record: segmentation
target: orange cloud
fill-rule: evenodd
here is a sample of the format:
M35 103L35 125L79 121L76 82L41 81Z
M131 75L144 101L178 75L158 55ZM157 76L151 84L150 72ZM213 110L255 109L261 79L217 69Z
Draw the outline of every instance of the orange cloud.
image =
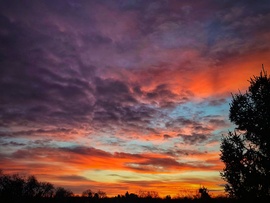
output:
M110 183L110 179L106 184L107 175L104 175L104 179L99 181L94 181L89 177L82 175L82 171L93 171L98 170L102 172L103 170L110 171L129 171L133 174L141 174L142 176L151 177L155 174L159 176L163 174L168 175L186 173L189 171L199 171L197 172L220 170L220 164L217 159L217 154L213 153L204 154L202 153L193 154L181 157L179 161L172 157L165 154L145 153L140 154L118 153L109 153L98 149L82 147L60 148L45 148L40 148L20 150L12 154L10 158L1 159L1 165L8 166L8 172L17 172L35 175L43 181L49 181L57 185L65 186L74 189L77 193L84 188L86 189L91 186L95 189L102 189L111 195L116 195L116 193L124 192L127 190L134 192L140 190L153 190L158 192L162 195L170 194L175 196L178 192L176 186L184 185L190 190L197 189L198 185L201 184L213 188L220 181L214 180L204 180L195 178L193 183L189 180L185 180L187 177L175 182L171 180L155 180L149 182L145 181L141 182L123 180ZM115 184L122 188L121 190L117 187L113 187ZM133 179L131 174L128 179Z

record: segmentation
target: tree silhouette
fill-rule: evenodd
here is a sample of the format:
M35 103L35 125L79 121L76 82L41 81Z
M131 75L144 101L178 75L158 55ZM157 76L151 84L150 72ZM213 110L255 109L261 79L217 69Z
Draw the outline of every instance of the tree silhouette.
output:
M39 196L41 197L48 198L52 198L54 193L54 189L55 189L53 185L54 184L52 184L48 182L41 182L40 185L40 191Z
M97 193L99 198L106 198L107 197L106 192L100 190L99 189Z
M36 178L36 177L31 175L26 178L23 177L17 174L10 175L4 174L1 170L0 172L0 200L8 200L12 201L36 199L45 198L52 198L55 190L53 184L46 182L39 182Z
M231 197L244 198L266 198L270 197L270 78L262 66L262 70L259 75L249 79L250 85L247 91L243 94L240 92L232 96L232 101L230 104L230 111L229 118L236 126L235 132L229 132L227 136L222 136L221 149L221 159L224 163L225 167L221 173L222 178L226 181L225 190Z
M94 194L94 192L90 189L88 189L82 192L82 197L84 197L93 198Z
M204 187L201 187L199 188L200 198L206 200L211 198L209 194L209 193L208 189Z
M0 173L0 198L3 199L17 200L23 197L24 186L25 184L25 180L17 174L9 175L3 174L1 171Z
M72 191L69 190L62 187L57 187L55 192L55 196L53 197L60 199L64 198L71 197L74 195Z
M41 188L41 186L39 182L37 180L35 176L29 176L26 181L25 183L24 190L24 196L27 197L34 197L39 196Z
M139 190L139 192L138 196L141 198L149 198L147 199L155 198L159 198L159 196L158 192L154 191L149 191Z

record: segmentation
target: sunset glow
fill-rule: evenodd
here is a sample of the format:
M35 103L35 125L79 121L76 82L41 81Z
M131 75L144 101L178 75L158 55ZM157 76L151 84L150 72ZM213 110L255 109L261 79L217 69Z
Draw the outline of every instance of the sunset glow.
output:
M86 188L95 191L102 190L110 197L127 192L134 193L141 191L157 191L161 198L169 194L173 197L197 194L198 187L205 186L212 196L224 195L224 183L219 174L225 165L219 160L221 136L235 127L228 119L231 93L245 92L248 87L250 77L259 74L263 63L266 70L270 71L270 2L266 0L258 1L217 1L159 0L155 1L131 0L100 0L27 1L21 2L10 0L0 4L0 41L0 169L7 173L17 173L25 175L35 175L39 180L50 182L57 186L65 187L80 195Z

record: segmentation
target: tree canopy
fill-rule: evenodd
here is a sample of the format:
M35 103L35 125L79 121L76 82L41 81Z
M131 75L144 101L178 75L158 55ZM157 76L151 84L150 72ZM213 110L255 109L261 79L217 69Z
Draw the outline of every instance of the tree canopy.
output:
M222 137L221 148L221 159L224 163L225 167L221 173L222 178L226 181L225 190L231 197L244 198L270 198L270 79L263 67L259 76L254 76L249 80L250 84L248 90L244 93L239 92L238 94L232 95L232 101L230 104L230 108L229 117L230 121L236 125L235 132L229 132L228 135Z

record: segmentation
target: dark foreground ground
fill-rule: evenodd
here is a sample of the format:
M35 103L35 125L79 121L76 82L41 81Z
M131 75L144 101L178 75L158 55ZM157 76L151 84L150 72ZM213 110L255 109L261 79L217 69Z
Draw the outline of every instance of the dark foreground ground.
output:
M270 202L269 198L268 200L262 199L250 199L240 200L227 198L221 197L223 198L198 199L183 198L179 199L172 199L150 198L138 198L134 199L118 198L117 197L113 198L91 199L83 197L78 197L56 198L45 198L19 199L15 199L11 197L11 198L0 199L0 203L244 203L249 202L262 203L266 202L268 203Z

